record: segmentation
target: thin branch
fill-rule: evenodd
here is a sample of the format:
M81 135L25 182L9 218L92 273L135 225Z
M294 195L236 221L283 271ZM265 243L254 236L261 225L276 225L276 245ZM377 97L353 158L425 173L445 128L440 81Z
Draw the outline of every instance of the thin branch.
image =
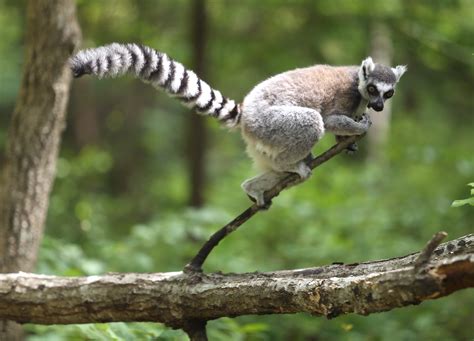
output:
M204 244L191 261L185 266L184 271L188 273L195 272L202 272L202 268L203 264L211 252L219 243L223 239L228 235L236 230L244 223L262 209L262 208L254 204L213 234L208 241L204 243ZM352 136L338 143L322 154L312 159L308 164L312 170L335 156L344 150L350 145L360 139L365 135L360 135L358 136ZM274 187L265 193L264 197L266 202L270 202L275 197L282 191L293 183L299 180L299 175L292 173L283 179Z
M415 272L415 265L420 253L384 260L354 264L331 265L307 269L241 274L199 273L185 274L181 272L146 274L108 274L101 276L77 277L59 277L24 273L0 274L0 319L17 321L21 323L58 324L146 321L161 322L171 327L185 329L196 341L205 338L205 322L225 316L238 316L252 314L282 314L303 312L331 318L348 313L355 313L365 315L414 304L448 295L455 291L474 286L474 233L440 245L425 265L427 271Z
M425 247L420 253L419 257L416 259L415 264L415 270L418 271L422 269L428 262L432 255L434 251L439 245L444 238L446 238L447 234L446 232L442 231L441 232L437 232L426 245Z

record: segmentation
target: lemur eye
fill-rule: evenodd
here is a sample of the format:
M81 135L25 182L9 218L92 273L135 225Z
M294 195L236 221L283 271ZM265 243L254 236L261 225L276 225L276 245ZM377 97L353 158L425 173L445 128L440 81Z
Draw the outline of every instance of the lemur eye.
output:
M375 94L376 92L376 87L373 85L368 85L367 87L367 91L371 94Z
M387 91L384 95L384 99L385 98L387 99L392 97L394 93L394 91L392 90Z

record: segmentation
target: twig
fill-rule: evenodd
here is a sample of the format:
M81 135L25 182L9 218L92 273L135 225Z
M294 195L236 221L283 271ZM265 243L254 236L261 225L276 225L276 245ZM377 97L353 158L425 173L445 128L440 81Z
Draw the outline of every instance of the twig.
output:
M441 241L448 235L446 232L442 231L441 232L437 232L428 242L424 248L420 253L414 264L415 271L419 271L423 269L423 267L427 264L431 257L431 256L436 248L440 245Z
M196 272L202 272L202 266L208 256L211 252L219 243L223 239L229 234L233 232L237 229L259 211L263 209L254 203L252 206L251 206L230 222L213 234L210 238L201 248L191 261L185 266L183 271L187 273ZM338 143L322 154L312 159L308 164L311 169L313 169L319 166L344 150L351 144L361 139L364 135L360 135L358 136L352 136ZM297 174L292 173L283 179L274 187L264 194L265 200L266 202L270 202L272 198L278 196L280 192L299 179Z

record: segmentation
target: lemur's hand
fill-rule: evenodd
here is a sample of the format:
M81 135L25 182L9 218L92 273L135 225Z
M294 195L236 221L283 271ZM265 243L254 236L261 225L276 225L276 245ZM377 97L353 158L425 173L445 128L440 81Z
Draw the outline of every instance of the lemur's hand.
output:
M363 125L366 131L369 129L372 124L372 122L369 115L367 113L363 113L361 117L356 117L355 120L359 123Z

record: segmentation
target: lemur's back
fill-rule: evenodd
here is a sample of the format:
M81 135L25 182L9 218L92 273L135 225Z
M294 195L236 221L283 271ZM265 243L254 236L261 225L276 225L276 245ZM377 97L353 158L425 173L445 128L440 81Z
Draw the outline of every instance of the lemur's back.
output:
M357 72L359 67L353 66L347 66L335 67L327 65L316 65L310 67L297 69L285 72L272 77L259 84L248 94L244 100L242 110L244 116L246 112L259 110L261 106L284 105L294 105L316 109L324 116L336 106L342 106L342 112L350 111L355 103L360 101L360 95L357 89L358 81Z

